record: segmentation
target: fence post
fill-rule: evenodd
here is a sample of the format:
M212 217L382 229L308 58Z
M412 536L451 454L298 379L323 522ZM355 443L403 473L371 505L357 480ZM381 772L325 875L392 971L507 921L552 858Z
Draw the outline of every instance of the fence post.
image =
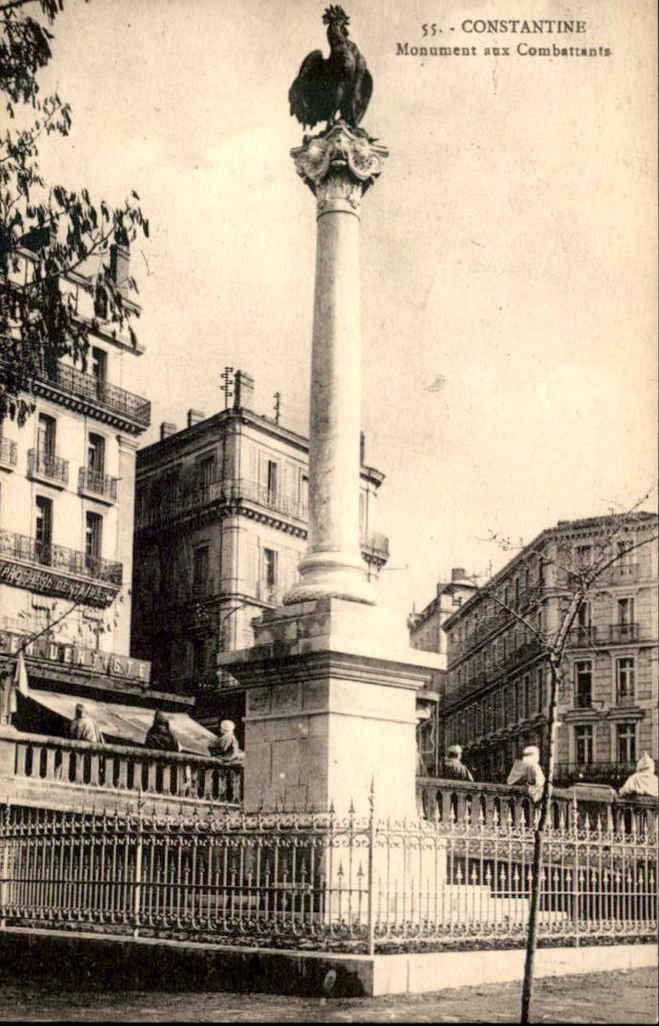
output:
M141 896L142 862L143 828L142 820L143 802L141 788L140 788L137 806L137 814L138 812L137 824L135 862L135 884L133 913L134 919L134 926L133 935L136 939L139 935L139 929L141 918Z
M0 821L1 831L0 838L2 846L0 850L0 909L2 909L2 913L0 917L0 929L6 928L6 918L5 911L8 897L9 881L9 834L10 804L9 797L7 797Z
M580 899L579 872L579 838L578 807L576 794L573 790L572 799L572 825L574 837L574 863L573 886L573 906L575 918L575 946L578 947L580 942L579 935Z
M374 955L374 896L373 892L374 886L374 855L375 833L375 815L374 778L372 778L369 794L369 822L368 845L368 869L367 876L368 898L367 907L368 913L367 926L368 930L367 945L367 952L369 956Z

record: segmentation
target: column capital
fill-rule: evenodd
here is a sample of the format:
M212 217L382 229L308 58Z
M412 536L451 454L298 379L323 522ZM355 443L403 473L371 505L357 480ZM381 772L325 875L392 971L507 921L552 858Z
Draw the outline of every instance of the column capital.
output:
M305 136L302 146L290 150L298 174L316 196L318 217L331 211L341 211L359 215L360 199L381 173L384 161L388 154L388 149L367 134L363 129L351 127L341 120L324 132L314 136Z

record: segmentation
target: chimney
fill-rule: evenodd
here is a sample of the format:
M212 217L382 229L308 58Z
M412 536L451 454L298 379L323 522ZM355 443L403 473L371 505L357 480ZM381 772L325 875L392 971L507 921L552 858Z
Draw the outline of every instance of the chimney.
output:
M451 581L455 582L466 579L466 572L464 568L453 568L451 571Z
M360 430L360 466L364 465L365 459L365 432Z
M234 378L234 409L239 409L244 408L249 409L253 409L254 392L254 378L242 370L236 370Z
M198 423L199 423L205 419L205 414L201 411L193 409L189 409L187 415L187 424L188 428Z
M176 433L177 433L177 427L175 423L167 422L162 422L160 426L160 439L161 441Z
M110 272L115 283L120 289L124 286L129 274L129 250L127 245L120 245L117 243L112 243L110 247Z

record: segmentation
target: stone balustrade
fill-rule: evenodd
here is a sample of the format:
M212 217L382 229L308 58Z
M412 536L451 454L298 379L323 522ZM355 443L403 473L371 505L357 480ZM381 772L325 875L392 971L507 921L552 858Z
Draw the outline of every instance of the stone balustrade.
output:
M242 763L227 764L213 757L160 751L119 745L97 744L55 737L19 732L10 727L0 727L0 801L54 808L79 809L94 806L99 810L115 807L118 801L135 800L141 795L156 805L175 802L191 809L202 803L239 806L242 801Z
M473 825L482 822L484 826L520 827L530 825L532 805L526 787L425 777L417 777L417 809L419 816L429 820ZM568 788L553 788L550 809L550 825L557 830L570 830L575 822L579 829L587 828L592 830L605 829L623 832L636 831L640 834L644 831L648 815L657 816L659 804L654 798L618 799L613 789L603 785L582 783Z

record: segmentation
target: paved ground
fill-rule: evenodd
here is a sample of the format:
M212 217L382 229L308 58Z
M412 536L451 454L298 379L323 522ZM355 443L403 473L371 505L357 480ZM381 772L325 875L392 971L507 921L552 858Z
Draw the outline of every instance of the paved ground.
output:
M124 1021L266 1022L492 1022L513 1023L519 1021L520 989L518 984L496 984L450 990L412 998L345 999L336 1000L280 997L271 995L219 993L94 992L90 990L69 994L60 992L54 982L26 987L0 985L0 1020L45 1021L60 1019L67 1021ZM638 969L581 976L543 979L536 982L533 1022L657 1024L657 972L650 969Z

